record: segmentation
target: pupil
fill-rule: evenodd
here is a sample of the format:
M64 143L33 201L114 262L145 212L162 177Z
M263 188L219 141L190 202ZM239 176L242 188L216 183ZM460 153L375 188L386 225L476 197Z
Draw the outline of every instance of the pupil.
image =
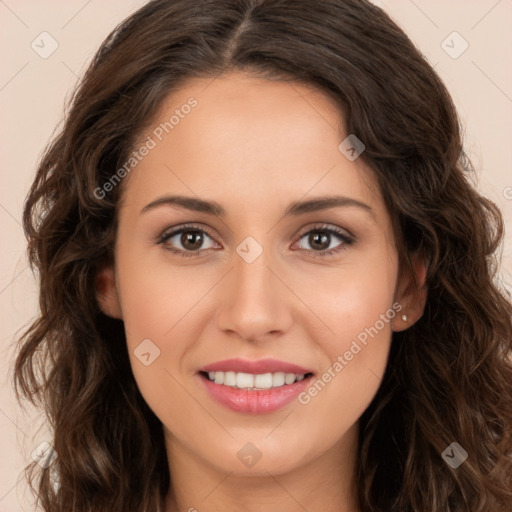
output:
M183 232L181 238L181 242L184 247L191 250L196 249L201 247L202 241L202 233L195 231L189 231L187 232Z

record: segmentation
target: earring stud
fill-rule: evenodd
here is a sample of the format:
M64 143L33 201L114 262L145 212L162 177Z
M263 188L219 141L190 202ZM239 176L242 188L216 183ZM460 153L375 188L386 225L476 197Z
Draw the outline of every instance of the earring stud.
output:
M401 317L404 322L408 321L407 320L407 315L405 314L403 314L402 317Z

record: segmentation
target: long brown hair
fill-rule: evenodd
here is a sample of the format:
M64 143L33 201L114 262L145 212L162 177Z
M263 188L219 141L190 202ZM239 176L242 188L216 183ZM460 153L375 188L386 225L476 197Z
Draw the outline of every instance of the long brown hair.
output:
M375 172L394 226L402 265L411 266L410 254L417 253L427 264L428 297L423 317L408 330L394 334L388 366L379 392L360 420L358 496L362 511L495 512L512 508L512 367L510 358L512 339L512 308L510 300L496 283L497 253L503 234L503 220L497 206L476 192L469 180L470 164L463 151L458 117L445 86L414 45L383 10L363 0L153 0L127 19L107 37L71 98L63 128L46 149L25 204L23 218L30 260L40 282L40 314L21 336L14 371L15 393L43 406L54 433L55 463L38 472L37 496L45 512L148 512L162 508L171 483L161 424L140 395L129 364L123 322L103 315L95 298L95 276L104 263L112 262L116 228L116 210L123 184L103 195L97 192L128 159L137 136L167 95L193 77L214 77L231 70L252 71L270 79L300 81L314 86L335 99L346 121L346 129L364 142L366 149L362 157ZM469 454L466 460L455 470L441 454L455 441ZM31 487L35 489L35 462L26 468Z

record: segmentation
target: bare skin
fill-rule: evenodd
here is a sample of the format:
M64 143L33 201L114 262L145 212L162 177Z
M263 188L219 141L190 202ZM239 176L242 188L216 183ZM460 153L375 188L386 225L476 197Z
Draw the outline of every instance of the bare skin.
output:
M386 365L393 331L405 330L422 316L426 290L414 288L410 273L400 272L390 218L373 175L361 158L351 161L337 148L346 135L342 116L334 104L321 92L297 83L271 82L237 72L210 80L195 80L166 98L150 128L139 137L141 145L151 135L157 143L125 180L115 252L115 267L104 269L99 277L98 300L105 313L124 320L133 372L142 395L163 424L172 482L166 512L193 511L304 512L358 512L354 477L357 463L358 420L378 390ZM269 357L311 368L318 379L331 367L331 380L305 404L296 400L276 411L264 414L238 413L220 404L207 393L197 371L205 364L236 357L255 360ZM293 215L284 215L290 203L335 195L348 197L365 205L350 204ZM226 212L221 216L164 203L142 210L156 200L173 194L217 202ZM192 96L199 102L160 142L151 132ZM147 338L161 351L150 365L142 364L133 351ZM162 237L186 224L193 224L189 231L205 230L201 240L184 244L180 233L162 242ZM384 324L353 357L345 355L364 328ZM249 235L263 252L249 264L236 249ZM249 468L237 454L250 441L262 458ZM420 283L424 283L425 267L414 259ZM346 362L340 372L332 368L340 356ZM338 230L343 237L323 232L324 227ZM191 255L187 258L171 252L170 247ZM321 246L313 245L315 232Z

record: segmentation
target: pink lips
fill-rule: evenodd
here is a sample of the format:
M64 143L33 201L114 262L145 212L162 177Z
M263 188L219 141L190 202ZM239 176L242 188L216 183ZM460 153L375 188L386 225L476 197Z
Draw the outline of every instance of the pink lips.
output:
M255 374L274 373L279 372L301 374L312 373L312 370L290 363L273 359L263 359L255 361L240 359L230 359L213 363L200 368L200 371L208 372L211 371L231 371Z
M199 373L201 381L210 395L221 404L235 412L255 414L269 413L277 410L293 401L296 397L310 385L312 375L305 377L302 381L265 390L258 390L242 389L214 383L201 373ZM254 361L239 359L231 359L210 364L205 366L199 370L200 372L221 371L230 371L257 374L282 372L287 373L304 374L313 373L309 369L293 364L277 360L269 359Z

